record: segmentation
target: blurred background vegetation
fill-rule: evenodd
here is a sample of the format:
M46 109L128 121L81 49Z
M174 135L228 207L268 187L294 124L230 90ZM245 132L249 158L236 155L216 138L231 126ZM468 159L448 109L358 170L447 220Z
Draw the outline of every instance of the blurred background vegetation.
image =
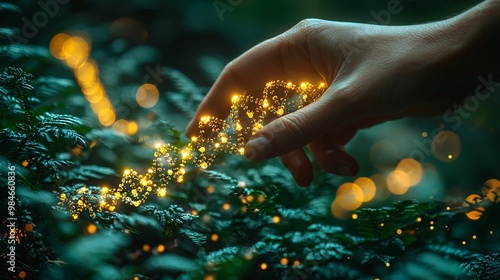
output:
M17 7L5 5L0 8L2 31L0 57L0 67L2 71L8 66L20 67L35 76L35 97L41 101L37 111L72 115L82 119L71 128L88 139L89 149L76 145L65 146L53 156L76 162L77 166L95 166L85 174L57 168L52 174L63 177L56 182L34 176L26 181L39 180L47 194L45 202L33 203L30 224L35 224L49 253L37 251L45 257L40 268L23 267L26 273L13 276L23 279L69 279L174 279L178 277L213 279L238 279L248 275L289 279L327 279L328 271L341 271L339 278L384 277L419 279L418 271L429 264L423 261L410 262L413 257L438 259L428 275L431 279L465 277L458 264L491 251L499 252L498 238L483 237L486 243L468 244L475 232L490 233L498 224L491 224L498 207L485 214L476 212L451 218L461 229L452 236L429 233L423 236L417 250L402 256L402 265L387 271L393 247L360 249L355 238L348 242L335 237L337 243L357 247L356 252L371 251L371 258L365 258L367 267L342 267L340 262L357 256L346 252L304 260L299 258L303 243L288 247L275 239L264 239L268 233L278 235L301 230L314 236L313 222L323 221L328 225L343 226L347 235L356 233L352 212L332 204L338 187L362 177L369 178L376 186L375 196L364 203L362 207L377 207L379 215L386 214L393 202L414 198L423 203L442 202L451 207L462 207L466 198L477 193L479 198L485 198L484 185L487 180L500 178L500 126L499 95L494 94L465 117L461 116L450 122L441 116L423 119L402 119L361 131L347 148L360 162L361 170L357 177L340 178L319 172L310 190L298 189L276 160L253 165L233 156L222 157L211 169L221 174L211 176L191 169L185 186L173 185L165 199L151 198L151 205L167 210L168 223L147 220L148 211L124 207L122 217L83 217L75 222L65 210L51 210L61 192L84 185L109 186L118 184L123 169L132 168L144 171L151 163L154 146L159 143L171 143L181 146L187 143L183 131L198 104L226 63L259 42L279 34L306 18L398 25L423 23L453 16L481 1L388 1L283 1L222 0L162 1L149 0L109 1L20 1L9 1ZM239 215L221 207L226 203L232 207L242 202L230 198L243 183L250 187L245 196L266 196L271 205L254 224L245 220L245 225L238 224ZM414 155L419 172L412 187L387 186L386 180L403 160ZM268 250L253 259L244 248L254 241L281 244L282 255L270 257ZM417 204L415 212L402 217L422 216L428 223L443 213L428 205ZM22 117L3 110L1 128L14 130ZM101 84L100 93L110 101L105 111L89 92L90 84ZM41 173L20 158L9 159L7 147L2 157L29 173ZM444 144L431 146L431 140L439 132L448 136ZM431 242L446 245L449 238L451 247L423 249L419 246ZM289 191L288 196L272 196L275 191L271 186L281 186ZM26 191L19 197L27 202L36 200L36 195ZM277 205L303 210L301 214L278 210ZM160 236L156 236L169 225L179 231ZM399 3L400 13L390 13L389 3ZM209 213L218 223L208 222L201 213ZM328 236L335 236L335 229L322 228ZM186 236L192 242L185 246L177 245ZM194 217L175 219L182 211ZM374 238L381 232L369 231L365 237ZM89 62L87 71L79 70L84 60ZM203 227L189 224L196 216ZM397 225L414 229L419 227L412 223ZM197 234L202 234L208 243L197 241ZM450 255L458 258L450 265L446 260ZM258 223L276 217L270 225ZM284 225L277 229L271 224L279 222ZM82 258L95 260L81 265ZM183 209L167 208L178 203ZM307 208L321 213L314 217ZM108 235L114 230L127 234ZM471 199L465 206L480 203ZM99 250L86 250L92 247L104 246ZM491 255L491 265L499 256ZM380 221L370 215L369 222ZM128 237L135 229L138 236ZM64 54L63 45L69 40L68 45ZM239 239L249 238L247 245ZM159 254L170 250L176 254ZM415 244L405 239L404 245ZM371 259L382 260L374 265ZM212 251L220 255L209 256ZM192 243L203 246L201 250Z

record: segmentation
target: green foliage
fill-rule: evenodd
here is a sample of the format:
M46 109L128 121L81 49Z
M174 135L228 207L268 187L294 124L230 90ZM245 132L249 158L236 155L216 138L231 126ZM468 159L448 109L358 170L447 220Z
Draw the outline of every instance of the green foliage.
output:
M437 201L426 202L408 200L358 209L356 220L337 220L331 217L330 206L341 179L318 171L313 185L308 188L297 187L288 171L275 160L252 164L237 156L220 156L208 171L187 167L185 184L170 183L165 197L151 197L140 207L119 204L116 210L82 214L76 221L72 219L68 208L57 204L62 193L71 198L74 205L80 200L96 204L104 186L117 186L123 169L132 166L143 169L151 163L154 142L161 141L180 147L186 142L180 122L192 116L206 91L192 72L161 66L157 82L162 97L156 108L148 110L135 106L133 94L145 73L141 63L157 62L146 54L138 57L138 53L156 54L121 40L92 45L104 82L111 84L108 93L112 99L126 103L116 117L137 121L141 125L136 134L125 135L110 128L101 128L73 79L68 79L72 74L54 61L45 47L29 45L0 45L0 63L23 67L5 67L0 77L0 198L0 208L6 209L7 178L4 173L8 166L16 166L16 213L19 236L17 247L17 272L26 272L26 279L208 279L210 275L217 279L461 279L500 279L498 245L498 238L489 232L500 232L498 221L498 205L486 205L481 220L472 222L463 213L472 209ZM225 63L215 55L203 55L198 60L203 71L200 76L215 79ZM20 31L16 28L1 27L0 39L3 43ZM11 4L0 3L0 13L19 13L20 9ZM0 279L20 278L18 274L9 274L1 263ZM8 247L6 239L2 237L0 258L4 258ZM6 213L1 211L2 226L1 237L5 236ZM81 194L82 187L90 191ZM38 78L25 72L34 72Z

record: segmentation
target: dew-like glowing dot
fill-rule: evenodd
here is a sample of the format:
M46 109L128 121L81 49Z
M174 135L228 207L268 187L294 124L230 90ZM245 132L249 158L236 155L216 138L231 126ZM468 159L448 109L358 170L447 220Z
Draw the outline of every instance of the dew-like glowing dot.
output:
M405 158L399 162L396 168L396 170L398 170L404 172L407 176L409 180L409 186L414 186L420 182L422 178L423 173L423 169L421 164L417 161L415 159L409 158Z
M448 162L453 161L457 159L460 153L461 149L461 143L460 139L457 134L451 131L447 130L443 130L438 133L434 137L432 141L432 152L436 159L444 162Z

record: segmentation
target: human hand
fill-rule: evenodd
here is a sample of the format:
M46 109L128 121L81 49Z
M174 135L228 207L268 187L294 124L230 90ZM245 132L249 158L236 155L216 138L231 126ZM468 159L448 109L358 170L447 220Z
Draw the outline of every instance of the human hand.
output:
M317 163L326 171L346 176L355 175L359 168L357 161L344 150L344 146L349 142L358 130L384 121L414 115L430 115L442 113L455 102L460 102L473 89L476 72L456 67L454 63L461 53L459 33L448 32L451 23L446 22L409 26L384 26L326 21L312 19L303 21L286 32L257 45L227 65L199 107L197 112L187 129L188 136L196 135L198 131L198 122L201 116L209 115L225 119L229 113L233 93L258 94L267 82L274 80L290 81L297 84L306 81L315 84L323 82L330 86L318 100L297 111L276 119L262 128L245 146L245 156L252 161L262 160L280 156L282 163L289 169L297 183L302 186L308 186L313 178L312 164L302 148L307 146Z

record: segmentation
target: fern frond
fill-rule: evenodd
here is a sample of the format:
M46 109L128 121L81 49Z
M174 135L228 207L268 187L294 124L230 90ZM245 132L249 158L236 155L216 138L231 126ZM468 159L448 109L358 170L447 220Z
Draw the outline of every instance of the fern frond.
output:
M17 44L9 45L0 46L0 60L9 61L18 61L22 59L41 59L46 60L51 59L50 53L47 48L40 46L25 45Z

